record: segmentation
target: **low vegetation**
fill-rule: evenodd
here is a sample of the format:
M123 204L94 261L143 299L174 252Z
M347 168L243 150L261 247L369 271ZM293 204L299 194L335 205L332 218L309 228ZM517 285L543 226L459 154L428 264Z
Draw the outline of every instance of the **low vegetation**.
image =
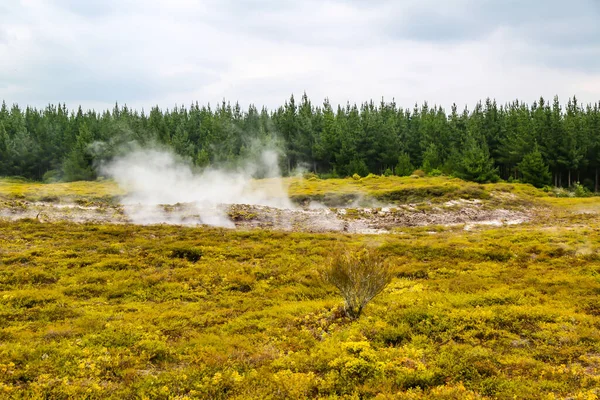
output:
M125 193L112 181L106 181L59 183L46 184L19 179L9 178L0 178L0 200L17 200L34 201L57 202L73 202L83 204L95 202L98 203L113 203L117 197Z
M592 399L600 397L600 205L597 198L561 197L521 184L481 185L443 177L370 177L353 180L288 179L291 194L315 199L335 193L341 195L394 196L398 202L423 198L426 203L460 198L499 199L543 208L543 217L529 223L498 228L432 226L396 229L392 235L371 235L288 233L265 230L230 230L159 225L148 226L59 223L42 223L43 218L0 222L0 399L112 399L337 398L462 399L495 398ZM44 185L0 180L0 195L5 202L41 201L40 196L54 196L54 202L99 203L115 201L120 191L110 182ZM360 277L375 266L373 285L363 292ZM275 181L255 182L266 187Z
M331 207L352 204L394 203L398 204L428 202L442 202L459 199L481 199L500 198L510 195L514 199L528 202L533 199L557 196L555 192L537 189L529 185L514 183L480 184L443 176L433 177L421 177L415 176L403 177L370 175L359 179L304 179L300 177L264 179L253 181L253 186L277 196L281 191L281 186L285 186L290 197L295 204L307 204L315 200ZM0 200L41 201L66 203L91 204L118 204L118 199L126 193L110 180L101 181L45 184L16 179L0 178ZM575 193L563 190L564 197L574 197Z
M310 179L286 178L285 182L289 185L289 192L291 199L298 203L306 203L312 201L318 201L331 206L348 203L375 200L381 203L394 203L399 204L429 202L443 202L459 199L489 199L495 195L503 196L507 194L513 194L518 199L527 201L539 197L546 197L552 194L534 188L530 185L502 183L496 184L479 184L445 176L431 177L421 177L417 175L404 177L370 175L358 180L352 179L328 179L324 180Z
M53 398L123 399L128 398L188 399L197 398L398 398L403 399L526 398L596 398L600 384L600 227L596 214L555 205L558 225L531 224L465 232L459 227L405 228L396 235L374 236L243 231L185 227L75 224L44 224L34 220L0 223L0 391L3 398L30 399ZM351 320L340 311L341 299L336 288L323 282L318 271L337 250L357 251L364 246L373 247L395 267L391 283L365 307L360 318Z

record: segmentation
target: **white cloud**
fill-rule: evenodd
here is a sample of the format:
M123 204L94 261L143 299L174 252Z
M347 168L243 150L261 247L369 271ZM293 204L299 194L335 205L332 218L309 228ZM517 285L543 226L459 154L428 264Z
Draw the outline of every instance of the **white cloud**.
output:
M272 108L282 104L292 92L299 96L305 90L316 104L328 96L334 104L394 98L404 108L425 100L448 107L454 101L461 107L491 96L503 103L518 98L528 101L557 94L564 98L576 94L584 103L600 100L600 29L596 23L600 13L593 0L573 0L567 9L558 1L510 2L503 7L490 0L418 1L309 1L301 2L265 0L152 1L130 0L125 1L21 0L0 17L0 97L10 102L43 106L49 102L65 102L70 106L111 108L115 101L146 109L155 104L165 107L181 104L217 102L223 99Z

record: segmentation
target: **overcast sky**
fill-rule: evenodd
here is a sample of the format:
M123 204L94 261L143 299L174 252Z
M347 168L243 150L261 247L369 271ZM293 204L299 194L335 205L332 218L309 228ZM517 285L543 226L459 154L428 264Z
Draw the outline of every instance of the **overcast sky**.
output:
M316 104L328 96L333 104L385 98L407 108L425 100L448 107L452 103L473 105L477 100L492 97L503 103L517 98L530 102L539 97L561 96L563 102L574 93L584 102L600 101L600 0L331 0L204 0L0 0L0 98L12 104L43 106L49 103L66 102L69 107L111 108L115 101L137 108L159 105L164 108L196 101L213 104L223 99L272 108L282 104L293 93L299 96L305 91Z

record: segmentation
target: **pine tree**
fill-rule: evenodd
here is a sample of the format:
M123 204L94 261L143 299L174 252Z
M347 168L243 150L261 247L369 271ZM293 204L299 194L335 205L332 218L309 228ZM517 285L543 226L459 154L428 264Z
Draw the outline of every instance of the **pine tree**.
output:
M364 160L358 158L354 158L356 159L351 160L346 169L347 174L350 176L357 174L362 177L364 177L368 175L369 174L369 170Z
M561 148L562 152L559 157L558 162L566 167L567 171L567 179L568 185L570 188L573 181L573 172L577 173L579 169L586 163L584 156L587 150L583 138L583 130L581 124L580 110L578 106L576 97L568 101L566 113L564 120L564 134L562 138Z
M0 176L5 176L9 174L9 168L10 162L8 148L9 142L9 138L2 121L0 121Z
M441 165L441 162L439 153L438 148L435 143L430 143L423 155L423 159L422 170L428 173L435 169L439 169Z
M340 107L335 112L327 100L321 107L314 107L305 93L297 105L293 97L273 113L263 107L260 112L252 105L243 111L238 103L221 102L215 109L194 103L188 108L176 105L173 109L153 108L148 114L115 104L115 108L103 112L83 111L80 107L69 111L64 104L50 105L41 110L26 106L0 104L0 158L0 175L19 175L31 179L42 179L47 171L65 170L70 179L93 179L92 158L87 152L87 145L95 139L106 144L93 157L109 158L118 153L124 144L134 141L144 146L158 142L170 145L179 153L189 156L199 165L223 162L233 166L254 149L253 142L275 142L283 148L284 172L300 163L322 173L339 173L346 176L358 171L363 175L367 172L381 173L389 168L401 175L410 175L414 167L422 165L425 170L442 169L445 173L476 180L492 180L497 165L503 178L525 176L519 169L530 161L521 164L536 142L544 164L548 165L557 186L580 180L590 189L600 184L600 113L598 104L582 107L573 97L563 109L557 98L551 103L542 98L530 105L517 101L498 107L492 98L477 104L471 113L467 107L461 114L454 105L449 115L439 106L430 107L427 103L408 109L398 108L394 102L376 104L372 101ZM92 136L87 138L86 128Z
M193 144L189 140L189 136L187 131L181 122L177 127L174 134L171 139L171 145L176 153L184 157L192 158L194 154L194 148Z
M382 170L393 169L397 161L400 151L400 144L397 132L399 128L397 124L396 114L397 116L396 104L393 102L389 104L384 103L382 99L377 115L375 126L376 132L375 134L376 140L375 140L377 159Z
M526 155L518 165L519 170L522 176L522 181L525 183L529 183L536 187L540 188L550 183L552 176L547 165L544 161L541 153L537 144L534 147L533 151Z
M341 128L338 120L328 100L326 99L323 106L323 117L322 130L319 142L316 146L316 150L315 154L319 162L325 169L330 171L338 169L335 155L341 151Z
M473 138L469 138L461 155L460 160L458 160L455 173L456 176L462 179L481 183L490 182L496 182L499 178L497 172L497 168L494 167L494 163L489 154L489 150L485 142L479 143Z
M312 168L315 173L315 166L312 162L314 158L313 152L316 135L313 122L314 110L310 101L305 92L302 97L302 101L300 107L298 108L297 125L298 129L295 149L297 154L298 161Z
M343 129L341 129L341 144L339 152L336 153L336 169L340 174L349 176L357 172L356 169L360 166L362 170L362 165L366 165L358 150L357 144L359 139L363 134L363 130L358 109L355 104L352 108L348 107L349 108L347 116L344 121Z
M599 189L600 181L599 177L600 173L600 103L597 103L592 106L588 106L586 114L586 132L588 147L588 153L586 156L589 162L593 176L593 185L594 192L598 193Z
M361 129L357 130L356 144L358 157L365 162L370 172L380 173L382 166L380 159L381 155L378 150L378 140L383 140L382 134L382 123L379 111L372 100L370 102L362 104L360 111L360 115Z
M199 166L200 167L207 167L210 163L210 156L208 152L205 148L202 148L202 149L198 151L195 161L195 165Z
M92 165L93 160L88 148L93 139L90 130L84 122L81 126L77 136L75 145L71 151L67 156L63 163L63 179L68 182L70 181L91 180L95 178L95 172Z
M31 134L24 128L18 130L13 137L9 140L8 149L8 159L10 160L9 175L19 176L34 179L40 179L41 175L39 172L37 163L38 145Z
M411 175L414 170L414 166L411 163L409 154L403 151L398 158L398 163L395 168L395 175L400 176L407 176Z

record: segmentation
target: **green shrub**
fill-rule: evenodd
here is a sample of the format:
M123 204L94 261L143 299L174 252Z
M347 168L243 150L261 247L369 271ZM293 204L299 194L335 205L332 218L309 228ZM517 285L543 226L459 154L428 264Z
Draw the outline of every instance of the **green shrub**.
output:
M536 187L541 188L551 182L552 176L547 164L544 162L543 157L536 143L532 152L524 156L523 160L518 165L519 172L521 173L523 182L531 184Z
M337 288L344 299L346 312L350 318L357 319L361 314L365 306L387 286L392 278L390 265L385 258L374 250L369 248L363 248L357 252L343 251L336 252L329 264L322 272L323 279Z
M410 157L408 153L403 152L399 157L398 162L396 166L394 171L396 176L409 176L414 169L414 167L410 161Z
M589 190L578 182L575 182L573 186L573 193L575 197L589 197L591 194Z

